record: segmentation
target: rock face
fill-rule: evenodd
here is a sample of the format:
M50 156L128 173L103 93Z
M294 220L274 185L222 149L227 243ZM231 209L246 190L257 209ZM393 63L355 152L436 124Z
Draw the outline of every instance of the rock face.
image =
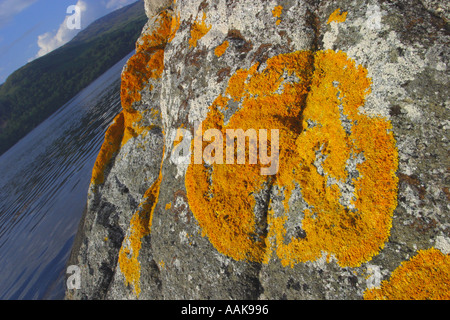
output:
M137 44L136 54L127 62L122 75L122 110L109 129L94 169L87 206L69 263L81 269L81 288L67 290L66 299L357 299L450 298L450 267L448 151L449 108L448 92L448 4L443 1L409 1L362 0L342 1L274 0L179 0L175 1L145 1L149 20ZM234 147L246 133L250 143Z
M161 11L169 7L173 2L173 0L146 0L145 3L145 10L146 14L149 18L150 19L152 18ZM433 3L435 10L439 10L439 7L438 7L434 4Z

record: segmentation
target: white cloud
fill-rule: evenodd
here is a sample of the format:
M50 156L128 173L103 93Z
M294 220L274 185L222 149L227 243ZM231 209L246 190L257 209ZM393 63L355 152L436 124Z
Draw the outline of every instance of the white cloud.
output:
M90 0L78 0L75 6L79 6L81 10L81 29L87 27L90 23L112 11L132 3L137 0L110 0L106 1ZM33 59L40 57L56 49L70 41L80 30L74 29L68 29L66 21L72 15L68 13L56 32L47 32L38 36L38 41L39 51Z
M40 57L56 49L65 44L73 38L80 30L74 29L69 29L67 25L67 21L73 13L66 15L64 20L61 24L56 32L47 32L38 36L38 40L37 43L40 49L37 54L34 58ZM82 24L83 22L83 18L87 11L88 7L86 2L82 0L78 0L76 4L80 9Z
M62 27L58 31L55 36L50 32L48 32L38 36L38 45L40 49L36 56L36 58L44 55L52 51L68 42L71 38L70 33L74 30L69 30Z
M0 27L4 26L5 25L17 14L21 12L31 5L37 1L38 0L4 0L0 2Z

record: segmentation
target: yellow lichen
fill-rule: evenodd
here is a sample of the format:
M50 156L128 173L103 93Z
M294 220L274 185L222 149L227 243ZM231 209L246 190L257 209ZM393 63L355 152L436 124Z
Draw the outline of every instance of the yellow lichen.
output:
M150 128L139 124L143 116L143 114L132 107L133 103L141 100L141 92L150 79L156 79L160 78L164 68L164 46L172 40L179 26L179 16L175 16L169 11L163 11L157 18L155 22L155 30L150 34L144 34L136 44L136 52L128 61L121 76L121 98L122 110L105 134L105 139L94 166L91 181L92 184L101 184L104 180L104 171L113 155L131 138L139 135Z
M170 210L172 206L172 205L170 202L166 204L165 208L166 210Z
M332 22L341 23L346 21L347 13L348 12L340 12L340 8L338 8L330 15L328 20L327 23L328 24L330 24Z
M113 150L117 150L131 138L143 134L148 127L144 127L139 123L143 117L149 118L158 116L158 112L152 109L140 112L133 108L133 103L140 101L141 97L140 93L148 83L150 79L159 79L164 69L164 46L172 40L179 26L179 17L175 16L169 11L163 11L156 19L153 32L142 36L136 45L136 52L129 60L122 73L121 92L122 111L115 122L108 130L105 141L113 140ZM119 267L125 278L125 282L133 287L137 297L140 293L140 264L138 259L142 238L150 233L153 212L157 202L162 177L160 169L159 177L145 193L139 207L131 219L129 234L125 239L119 253ZM104 147L105 151L101 152L94 168L93 180L96 184L102 180L105 159L111 156L110 148Z
M277 18L280 18L282 13L283 8L280 4L279 6L276 6L272 11L273 16ZM281 23L281 19L277 19L276 21L276 25L279 25Z
M420 250L416 256L405 262L393 272L389 280L382 282L380 287L367 290L364 294L364 299L369 300L450 300L450 256L434 248L426 250Z
M114 154L120 149L120 147L124 131L124 119L123 112L120 112L115 118L112 124L110 125L105 134L105 138L93 168L91 180L91 184L95 184L96 185L104 183L104 172L106 167L109 163Z
M244 85L248 77L252 75L256 72L258 64L255 64L250 70L240 69L235 72L230 79L225 94L230 96L234 101L239 101L242 97L244 90ZM224 99L226 98L221 97L222 104L224 104Z
M138 209L130 221L130 233L125 239L120 250L118 262L119 262L120 269L125 278L125 284L133 286L136 296L139 297L140 291L140 269L141 271L140 263L138 259L141 246L142 238L150 234L153 213L158 199L162 177L160 172L159 178L155 182L145 193L142 201Z
M173 150L175 150L175 149L182 140L183 138L183 126L182 126L178 128L176 134L173 144Z
M229 45L229 43L228 41L224 41L222 44L217 47L216 47L215 51L215 55L218 57L221 57L225 52Z
M281 5L279 5L275 7L272 11L273 16L280 19L281 15L283 8Z
M155 22L155 30L150 34L144 34L136 44L136 52L128 61L122 74L121 85L121 93L122 107L124 111L125 121L125 131L122 143L123 146L130 138L135 137L142 133L147 128L139 125L139 123L142 118L142 114L136 110L132 108L132 104L141 100L141 92L150 79L159 79L164 69L164 46L172 40L179 26L179 17L175 16L167 11L163 11Z
M307 233L305 239L293 239L287 246L282 239L284 233L283 218L273 218L277 237L277 253L284 264L314 260L321 256L322 251L334 254L341 266L357 266L368 260L381 249L388 238L391 226L393 211L397 204L396 200L398 179L395 174L398 164L398 156L390 122L380 117L370 117L361 114L357 111L364 103L365 96L370 92L370 81L367 77L367 70L360 66L356 66L343 52L324 51L315 54L314 74L302 118L317 124L311 127L304 123L304 130L295 143L298 157L292 157L288 166L289 170L280 170L280 178L289 195L297 182L301 188L303 198L313 208L305 210L301 228ZM359 154L366 160L357 166L360 176L352 181L355 189L350 206L345 206L340 203L341 191L336 183L329 184L330 179L345 182L348 177L346 166L347 160ZM343 113L352 123L351 134L345 131L340 120L339 106L343 108ZM319 174L314 165L317 151L326 157L322 164L325 175ZM284 202L287 206L288 196ZM296 172L293 179L292 171Z
M185 183L190 206L203 231L217 250L237 260L266 261L272 249L284 265L316 260L325 252L335 257L341 266L356 266L368 260L382 248L389 235L393 211L396 207L397 181L395 174L398 156L390 123L385 118L362 115L358 110L364 103L366 95L370 92L370 81L367 77L367 70L355 64L344 52L327 51L314 53L305 51L279 55L267 60L265 69L257 73L258 63L247 70L238 70L230 79L224 96L219 96L210 107L207 117L202 124L203 133L212 127L225 133L226 129L279 129L279 170L275 177L260 175L261 164L230 165L213 163L210 167L192 161L187 170ZM255 218L255 195L270 184L284 191L285 215L274 215L270 207L268 217L268 234L265 239ZM303 213L302 228L307 237L286 239L285 223L288 216L301 213L290 211L288 202L295 187L300 188L304 200L309 206ZM338 182L346 183L348 176L346 168L347 160L363 154L365 161L357 165L359 177L352 180L355 191L350 204L342 204L342 197ZM231 99L241 102L242 106L224 125L222 111ZM351 132L346 132L341 121L343 115L352 123ZM318 153L324 157L321 174L315 164ZM286 81L285 74L298 80ZM202 150L209 145L204 142ZM309 128L308 123L315 124Z
M210 25L208 26L205 21L206 19L206 13L203 13L203 17L201 21L194 21L191 28L191 37L189 40L189 46L192 47L196 47L197 45L197 41L207 34L211 28L212 26Z

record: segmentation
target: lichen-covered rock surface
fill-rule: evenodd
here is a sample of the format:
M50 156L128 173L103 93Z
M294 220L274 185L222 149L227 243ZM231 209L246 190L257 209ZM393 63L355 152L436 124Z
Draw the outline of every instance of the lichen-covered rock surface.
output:
M145 1L149 21L136 45L136 52L122 72L122 111L108 130L94 169L86 209L69 263L81 267L81 289L67 289L66 299L450 299L449 177L448 136L449 125L448 72L449 43L448 4L444 1L337 0L333 1L281 0L181 0L173 1ZM231 130L249 135L248 145L233 147L240 139L228 139Z

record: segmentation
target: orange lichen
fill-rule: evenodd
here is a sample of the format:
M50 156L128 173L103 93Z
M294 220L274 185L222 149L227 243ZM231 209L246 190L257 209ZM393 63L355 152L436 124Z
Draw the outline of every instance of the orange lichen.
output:
M230 79L226 90L225 94L230 96L234 101L238 101L241 99L244 92L244 85L248 77L249 76L253 75L256 71L258 66L256 63L250 70L240 69L235 72Z
M179 27L179 17L175 16L168 11L163 11L155 22L154 31L150 34L144 34L136 44L136 52L128 61L122 74L121 89L121 97L125 118L125 132L122 144L123 145L132 137L138 136L147 128L139 125L142 115L140 112L132 108L132 104L141 100L141 92L150 79L159 79L164 69L164 48L166 44L172 40Z
M172 206L172 205L170 202L166 204L165 209L166 210L170 210Z
M229 43L228 41L224 41L222 44L217 47L216 48L214 52L217 57L221 57L225 52L229 45Z
M136 52L129 60L122 73L121 92L122 111L108 130L105 136L105 141L94 168L92 179L93 183L97 184L103 182L103 173L106 165L116 151L131 138L144 133L150 127L144 127L139 123L143 117L155 117L159 114L152 108L141 113L133 108L133 104L141 99L140 93L152 78L156 80L160 78L164 69L164 46L172 40L179 26L179 17L174 16L170 11L162 11L155 21L153 32L142 36L136 44ZM138 209L133 216L130 222L130 230L120 249L118 262L122 273L124 275L126 284L132 285L137 296L140 294L140 264L138 259L142 238L150 233L153 212L157 203L162 176L160 171L159 177L145 193Z
M338 8L330 15L328 20L327 23L328 24L330 24L332 22L341 23L346 21L347 13L348 12L340 12L340 8Z
M273 16L277 18L281 17L281 15L283 8L281 5L279 5L275 7L272 11Z
M305 210L302 228L307 236L303 239L292 239L288 245L281 241L284 234L283 218L273 218L277 237L277 253L284 264L314 260L321 256L322 251L334 254L341 266L357 266L368 260L381 249L388 238L391 226L393 211L397 204L396 200L398 179L395 174L398 166L398 156L390 122L380 117L370 117L360 114L357 109L364 104L365 97L370 91L370 81L367 77L367 70L360 66L356 66L343 52L326 51L315 53L315 70L305 108L302 117L318 125L309 128L304 122L304 130L295 143L298 157L293 157L286 170L280 170L280 179L289 194L295 187L295 181L299 184L304 200L313 208ZM340 202L341 192L336 182L328 185L331 178L344 184L348 177L346 166L347 160L359 154L366 160L356 166L360 176L352 181L355 190L349 206L345 206ZM350 134L345 131L340 120L339 105L343 110L343 115L353 123ZM325 175L319 174L314 165L317 151L326 157L322 164ZM290 198L286 197L285 206ZM293 180L292 171L296 172Z
M124 128L124 116L122 112L115 117L113 122L107 130L105 134L105 138L93 168L91 180L91 184L102 184L104 181L104 172L106 167L109 163L113 156L120 148L121 141L123 136Z
M138 259L142 243L142 238L150 234L153 213L158 199L162 176L160 172L159 177L149 189L145 193L142 201L138 209L130 221L130 233L125 239L120 250L118 262L119 262L120 269L125 278L126 285L132 285L134 289L136 296L139 297L140 291L140 263Z
M211 106L202 126L203 133L210 128L220 129L224 134L227 129L279 129L279 170L275 177L260 175L261 164L251 165L214 164L207 166L192 161L188 168L185 180L189 204L204 233L219 251L237 260L266 261L272 249L284 265L316 260L325 252L334 255L341 266L357 266L368 260L382 248L389 235L393 211L396 207L397 181L395 174L398 156L390 123L385 118L362 115L358 110L364 103L366 95L370 92L370 81L367 77L367 70L355 64L345 53L328 50L314 54L307 51L279 55L267 60L265 69L257 73L258 63L247 70L238 70L230 79L224 96L219 96ZM266 238L255 217L255 196L271 184L284 191L285 215L275 216L270 208L267 219L268 231ZM300 214L291 212L288 203L295 188L300 188L303 199L309 206L303 213L302 228L307 237L286 239L285 225L289 215ZM359 176L351 181L355 190L350 203L343 204L339 183L348 183L347 161L361 154L365 161L356 165ZM222 111L230 99L241 102L242 106L224 126ZM352 124L351 132L345 131L341 119L344 115ZM319 173L316 160L319 154L324 158L321 164L324 173ZM287 80L285 74L296 81ZM203 150L208 144L203 142ZM307 122L316 124L310 127Z
M211 28L212 26L210 25L208 26L205 21L206 19L206 13L203 13L203 17L201 21L194 21L191 28L191 37L189 40L189 46L192 47L196 47L197 45L197 41L207 34Z
M133 102L140 101L141 98L140 93L149 79L158 79L161 75L164 68L163 60L164 46L172 40L179 26L179 18L167 11L165 11L160 14L155 22L153 33L143 35L136 43L136 52L128 61L122 74L121 90L122 108L129 112Z
M143 116L143 114L133 108L133 103L141 100L141 92L150 79L159 79L164 69L164 48L166 44L172 40L179 27L179 16L175 16L169 11L163 11L156 19L153 33L143 35L136 43L136 52L128 61L121 76L121 98L122 110L105 134L105 140L95 163L91 180L91 184L101 184L104 180L104 171L113 155L131 138L139 135L150 128L139 124Z
M175 138L173 144L173 149L175 149L177 145L181 142L183 138L183 133L184 127L182 124L177 130Z
M141 266L138 259L140 250L142 245L142 238L149 235L151 230L153 215L156 206L158 202L159 195L162 178L162 173L163 159L162 157L160 165L158 178L146 192L145 192L137 210L130 221L129 234L124 240L121 248L119 252L119 257L118 261L120 269L125 278L125 285L130 285L132 286L137 297L139 297L141 291L140 286L140 274ZM164 154L164 147L162 154Z
M279 6L276 6L272 11L273 16L277 18L280 18L282 13L283 8L280 4ZM281 19L277 19L276 21L276 25L279 25L281 23Z
M382 282L380 287L367 290L364 294L364 299L369 300L450 300L450 256L434 248L426 250L420 250L416 256L405 262L393 272L389 280Z

